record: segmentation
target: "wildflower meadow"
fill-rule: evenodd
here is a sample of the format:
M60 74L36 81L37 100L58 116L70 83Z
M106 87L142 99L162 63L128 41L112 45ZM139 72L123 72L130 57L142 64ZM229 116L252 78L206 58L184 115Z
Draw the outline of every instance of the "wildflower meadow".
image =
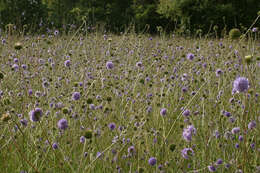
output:
M81 173L85 172L98 173L130 173L183 173L194 172L255 173L260 172L260 54L259 30L254 30L248 30L246 37L232 38L182 37L172 34L148 35L129 32L118 34L96 32L65 34L56 30L44 35L2 35L0 46L0 118L0 172L9 173Z

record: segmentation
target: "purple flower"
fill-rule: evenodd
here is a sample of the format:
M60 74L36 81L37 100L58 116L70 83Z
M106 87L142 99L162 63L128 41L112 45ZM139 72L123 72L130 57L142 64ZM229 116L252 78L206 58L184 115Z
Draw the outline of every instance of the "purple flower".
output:
M70 60L66 60L64 63L65 67L69 67L71 65L71 61Z
M35 109L29 112L30 119L32 122L36 122L39 121L43 114L43 112L41 108L35 108Z
M80 143L84 143L86 139L84 136L81 136L80 139Z
M188 127L184 129L182 134L185 141L186 140L188 142L190 142L192 140L192 136L196 134L196 130L193 125L189 125Z
M12 67L13 70L17 71L19 68L20 67L16 64L13 64Z
M52 146L52 147L54 150L58 149L58 144L57 143L53 143Z
M157 161L155 157L151 157L148 161L148 163L152 166L154 166L155 165Z
M59 33L59 31L57 30L56 31L55 29L54 34L56 37Z
M235 148L239 148L239 144L237 142L235 145Z
M134 146L130 146L128 149L128 153L131 154L135 152L135 147Z
M182 89L182 93L183 91L184 93L188 91L188 88L187 87L183 87Z
M103 155L103 153L99 152L97 152L96 156L97 158L101 158Z
M116 128L116 124L115 123L111 123L107 126L111 129L109 130L114 130Z
M252 27L252 32L257 32L258 30L257 26L256 28L255 26L253 29Z
M109 69L113 69L114 65L112 62L113 61L108 61L106 64L106 68Z
M32 89L29 89L28 91L28 95L30 95L30 97L33 93Z
M194 54L190 53L189 52L186 56L187 59L191 61L192 60L194 59Z
M225 115L223 116L230 117L231 115L231 113L226 111L225 110L223 114Z
M26 119L21 119L20 122L23 126L27 126L28 122Z
M142 67L142 62L140 61L136 63L136 67Z
M166 108L162 108L160 112L161 117L162 116L165 116L167 112L167 109Z
M224 72L220 69L217 69L216 72L216 76L218 77Z
M188 159L195 154L194 153L194 152L192 148L184 148L181 152L183 158Z
M234 81L233 86L233 88L235 92L239 92L238 93L247 91L249 87L249 83L248 79L247 79L243 77L239 77Z
M79 100L80 98L80 93L78 92L74 92L72 95L72 99L75 100Z
M241 136L238 137L239 141L243 141L243 136L239 135Z
M209 173L210 172L215 172L216 170L215 166L212 165L208 166Z
M64 130L68 128L68 123L66 119L60 119L57 124L59 129Z
M240 127L236 127L231 130L232 134L236 134L240 132Z
M190 111L187 109L181 114L186 117L190 115Z
M252 129L256 127L256 121L251 121L248 125L248 129Z
M216 162L216 165L220 165L223 164L223 160L222 159L218 159Z

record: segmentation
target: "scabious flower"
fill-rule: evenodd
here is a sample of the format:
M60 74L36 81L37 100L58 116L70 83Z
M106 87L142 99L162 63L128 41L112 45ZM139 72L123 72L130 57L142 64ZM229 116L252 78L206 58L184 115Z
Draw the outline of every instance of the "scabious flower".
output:
M216 76L218 77L224 72L220 69L217 69L216 72Z
M116 128L116 124L114 123L110 123L108 126L110 130L114 130Z
M70 67L71 63L71 61L70 60L66 60L64 63L65 68L66 67Z
M80 98L80 93L78 92L74 92L72 95L72 99L75 100L79 100Z
M106 64L106 68L109 69L113 69L114 65L112 61L108 61Z
M190 142L192 140L192 136L196 134L196 130L193 125L188 125L190 126L186 126L188 127L183 130L183 135L182 133L184 140L186 140L188 142Z
M23 126L27 126L28 122L26 119L21 119L20 122Z
M17 71L19 68L20 67L16 64L13 64L12 67L13 70Z
M136 63L136 67L142 67L142 62L140 61Z
M184 111L183 111L182 115L186 117L188 117L190 115L190 111L187 109Z
M167 112L167 109L166 108L162 108L160 112L161 117L162 116L165 116Z
M246 92L248 90L249 86L249 82L247 78L243 77L239 77L234 81L233 85L233 89L234 91L239 93L242 92Z
M216 167L213 165L209 165L208 168L209 172L215 172L216 171Z
M59 31L57 30L56 31L55 29L54 34L56 37L59 33Z
M66 119L60 119L57 124L59 129L64 130L68 128L68 123Z
M135 147L134 146L130 146L128 149L128 153L131 154L133 154L135 151Z
M240 127L237 127L233 128L231 132L233 133L231 134L236 134L240 132Z
M256 127L256 121L251 121L248 125L248 129L252 129Z
M35 108L35 109L30 111L29 113L30 119L33 123L34 122L40 121L41 116L42 118L43 112L41 108Z
M194 152L192 148L184 148L181 152L183 158L188 159L195 154L194 153Z
M222 159L218 159L216 162L216 165L220 165L223 164L223 160Z
M194 58L194 54L190 53L189 52L186 56L187 59L189 60L193 60Z
M148 163L152 166L154 166L155 165L157 161L155 157L151 157L148 161Z
M81 136L80 139L80 143L84 143L86 139L84 136Z
M255 26L253 29L252 27L252 32L257 32L258 30L257 26L256 28Z
M54 150L58 149L58 144L57 143L53 143L52 146L52 147Z

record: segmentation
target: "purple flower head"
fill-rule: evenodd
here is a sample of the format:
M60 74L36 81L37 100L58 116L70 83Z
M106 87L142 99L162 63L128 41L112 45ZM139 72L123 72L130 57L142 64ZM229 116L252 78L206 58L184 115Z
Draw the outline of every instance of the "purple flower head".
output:
M188 117L190 114L190 112L187 108L182 114L183 116Z
M186 140L188 142L190 142L192 140L192 136L196 134L196 130L193 125L189 125L188 127L184 129L182 134L185 141Z
M258 30L257 26L256 28L255 26L253 29L252 27L252 32L257 32Z
M235 145L235 148L239 148L239 144L237 142Z
M216 167L212 165L208 166L209 173L210 172L216 172Z
M13 70L17 71L19 68L20 67L16 64L13 64L12 67Z
M186 56L187 59L191 61L192 60L194 59L194 54L190 53L189 52Z
M103 153L99 152L97 152L96 156L97 158L101 158L103 155Z
M248 125L248 129L252 129L256 127L256 121L251 121Z
M66 60L64 63L65 68L66 67L70 67L71 63L71 61L70 60Z
M80 139L80 143L84 143L86 139L84 136L81 136Z
M29 89L28 91L28 95L30 95L30 97L33 93L32 89Z
M21 119L20 122L23 126L27 126L28 122L26 119Z
M110 130L114 130L116 128L116 124L114 123L110 123L108 126Z
M244 137L243 139L243 136L239 135L241 136L238 137L239 141L243 141Z
M166 108L162 108L160 112L161 117L162 116L165 116L167 112L167 109Z
M25 71L27 69L27 65L26 64L22 64L21 66Z
M35 108L35 109L30 111L29 113L30 119L32 122L36 122L39 121L43 114L43 112L41 108Z
M184 93L188 91L188 88L184 86L182 89L182 93L183 91Z
M78 92L74 92L72 95L72 99L75 100L75 101L80 99L80 93Z
M134 146L130 146L128 149L128 153L131 154L135 152L135 147Z
M18 58L14 58L13 62L14 60L14 63L18 63L19 62Z
M136 67L142 67L142 62L140 61L136 63Z
M194 153L194 152L192 148L184 148L181 152L183 158L188 159L195 154Z
M156 159L155 157L151 157L148 161L149 165L153 166L156 165L157 160Z
M218 159L216 162L216 165L220 165L223 164L223 160L222 159Z
M54 34L56 37L59 33L59 31L57 30L56 31L55 29Z
M106 64L106 68L109 69L113 69L114 65L112 61L108 61Z
M59 129L64 130L68 128L68 123L66 119L60 119L57 124Z
M52 147L54 150L58 149L58 144L57 143L53 143L52 146Z
M239 92L238 93L247 91L249 87L249 83L248 79L247 79L243 77L239 77L234 81L233 85L233 89L235 92Z
M225 110L223 114L225 115L223 116L230 117L231 117L231 113L226 111Z
M232 134L236 134L240 132L240 127L235 127L231 130Z
M151 113L152 111L152 107L150 106L148 106L146 111L148 112L146 113Z
M224 72L220 69L217 69L216 72L216 76L218 77Z

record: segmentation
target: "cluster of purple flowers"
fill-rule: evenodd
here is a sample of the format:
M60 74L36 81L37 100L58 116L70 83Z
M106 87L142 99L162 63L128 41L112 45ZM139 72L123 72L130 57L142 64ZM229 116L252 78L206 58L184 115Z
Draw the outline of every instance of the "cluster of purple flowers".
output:
M196 130L194 126L193 125L189 125L188 127L184 129L182 135L185 141L190 142L192 140L192 136L196 134Z

